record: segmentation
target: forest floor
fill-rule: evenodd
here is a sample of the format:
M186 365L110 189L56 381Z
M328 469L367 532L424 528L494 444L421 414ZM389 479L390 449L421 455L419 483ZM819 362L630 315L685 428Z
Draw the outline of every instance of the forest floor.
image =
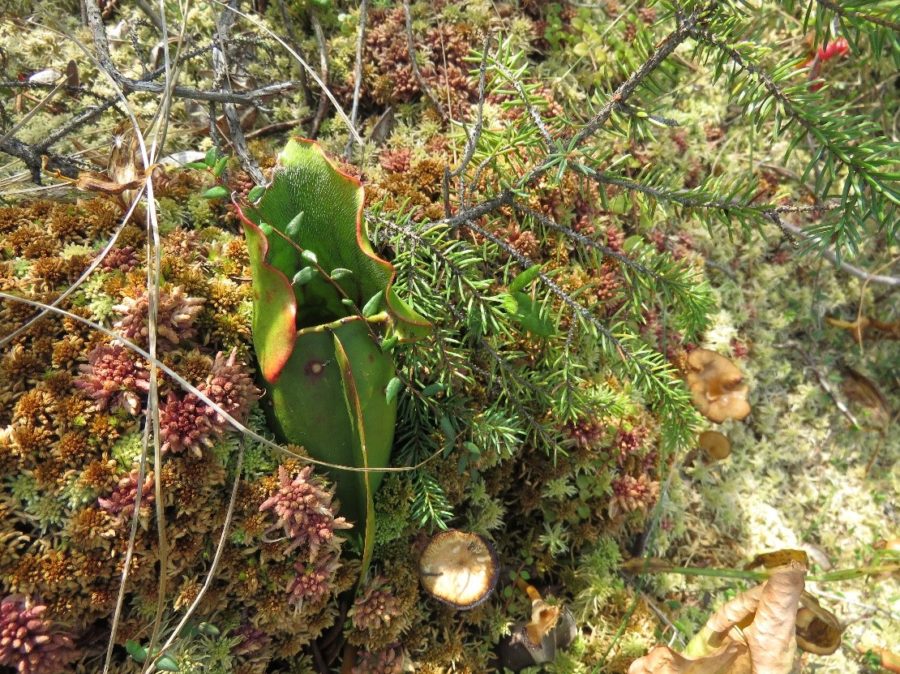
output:
M657 642L682 648L715 608L752 583L716 575L716 569L739 569L761 552L789 548L807 551L813 575L877 565L896 553L900 531L900 440L895 415L900 406L900 308L894 288L863 280L808 251L773 224L751 232L712 230L694 216L639 219L628 209L609 208L597 217L597 232L614 228L640 235L685 264L694 265L709 284L714 302L708 326L693 344L731 357L750 386L751 416L716 427L731 440L731 455L724 461L708 462L697 449L684 448L660 474L659 499L640 521L607 524L625 556L640 548L641 533L656 532L648 553L674 566L706 569L707 576L668 573L619 577L609 600L615 610L590 617L591 633L549 672L620 672ZM603 19L588 26L577 11L526 15L506 4L445 2L434 8L414 2L414 30L435 66L428 73L439 101L449 108L450 123L442 121L396 50L406 44L401 10L376 3L370 56L379 58L363 67L371 89L364 92L357 126L368 141L364 152L344 166L361 176L371 200L436 220L444 215L440 182L444 163L465 155L465 124L472 122L478 82L474 15L488 9L509 37L508 49L537 45L522 73L547 104L544 113L555 124L588 98L585 73L601 72L612 81L621 76L612 56L598 56L597 46L615 37L614 50L628 54L628 31L655 30L643 2L595 14ZM699 169L720 176L754 175L761 195L805 197L796 174L780 166L785 142L760 143L753 126L740 120L721 89L701 69L671 93L671 113L678 125L645 142L627 144L633 161L670 164L684 175ZM803 655L801 671L822 674L861 674L880 671L868 650L900 645L900 584L895 573L807 583L807 589L846 626L841 648L832 656ZM116 93L80 48L93 42L89 30L64 16L78 3L40 2L33 23L0 17L0 80L29 79L42 72L54 84L74 61L81 83L99 101ZM267 99L265 113L239 106L252 157L266 170L289 134L315 135L331 157L342 157L350 139L341 119L299 90ZM4 136L15 122L15 138L32 145L76 115L82 103L65 93L36 109L46 89L19 89L0 85ZM163 63L149 14L126 3L107 2L115 61L133 78ZM346 8L323 17L332 89L347 112L351 103L358 10ZM38 197L70 204L84 196L71 181L44 170L44 185L30 183L31 172L22 162L0 154L0 205L20 205ZM121 136L123 115L103 114L64 137L53 151L108 168L113 138ZM276 2L267 13L241 25L242 40L265 40L266 61L235 68L233 87L247 91L270 83L264 74L295 69L285 47L268 39L253 22L279 26ZM173 107L164 154L205 153L213 146L205 107L189 100ZM204 173L183 203L162 205L176 226L189 218L198 232L219 222L234 235L238 229L226 208L197 197L216 182ZM319 24L298 10L289 24L294 44L318 67ZM798 21L773 11L773 39L802 56L809 47L796 35ZM3 250L7 291L28 274L21 249L10 244ZM183 86L209 87L214 75L205 59L185 65ZM149 128L159 97L140 93L129 99L134 113ZM501 136L506 112L499 97L485 108L485 127ZM191 31L203 37L213 33L218 12L206 7L196 13ZM847 92L855 80L849 64L834 66L835 89ZM896 273L897 248L880 251L881 273ZM473 523L475 507L461 496L453 504ZM226 145L233 174L239 173L238 147ZM247 280L226 265L205 273ZM5 476L6 503L13 512L13 477ZM463 659L441 671L479 671ZM235 342L222 337L221 348L250 341L237 327ZM845 326L869 319L880 323L861 332ZM486 652L498 635L491 632L474 650ZM47 27L52 23L79 41L67 40ZM518 503L505 502L506 516L514 519ZM88 348L68 365L74 374ZM224 118L217 127L221 136L230 136ZM404 79L390 77L404 63ZM562 565L578 566L574 552ZM246 311L247 295L233 305ZM452 502L453 481L443 484ZM398 31L403 41L391 40L390 29ZM95 251L101 238L83 244ZM559 570L554 579L577 577ZM208 245L228 247L224 238Z

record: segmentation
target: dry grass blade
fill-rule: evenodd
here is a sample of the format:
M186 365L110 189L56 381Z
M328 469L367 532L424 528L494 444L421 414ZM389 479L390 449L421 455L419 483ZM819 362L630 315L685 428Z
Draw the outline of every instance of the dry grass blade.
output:
M5 134L0 139L0 144L13 137L16 132L23 127L47 104L48 104L60 89L67 85L64 77L53 89L30 110Z
M198 592L195 598L185 611L182 618L158 651L155 657L150 661L148 670L149 674L156 671L155 663L170 649L181 633L207 593L211 585L227 543L241 478L244 450L244 444L240 443L237 456L235 470L235 476L221 534L203 585Z

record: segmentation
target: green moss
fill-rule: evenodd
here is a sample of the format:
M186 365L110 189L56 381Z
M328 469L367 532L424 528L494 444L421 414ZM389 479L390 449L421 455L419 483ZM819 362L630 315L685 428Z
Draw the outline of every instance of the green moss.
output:
M143 449L143 432L135 432L126 435L119 439L114 445L111 451L113 457L117 462L124 472L128 472L139 462ZM152 453L152 446L149 451Z
M117 299L105 292L105 286L110 278L111 272L103 272L95 270L91 275L82 285L75 295L90 311L92 319L101 324L105 324L114 311L113 307L117 304Z
M376 521L375 538L377 546L382 546L398 539L404 535L410 525L410 508L413 492L408 477L390 473L384 480L375 497Z

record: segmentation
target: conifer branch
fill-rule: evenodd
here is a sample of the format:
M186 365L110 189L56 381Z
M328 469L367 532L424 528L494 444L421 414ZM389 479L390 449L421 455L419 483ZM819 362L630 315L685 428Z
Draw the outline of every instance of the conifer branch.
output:
M643 81L647 78L689 37L706 9L705 5L693 12L683 20L679 20L678 26L658 44L654 51L614 92L610 98L566 145L566 151L571 154L580 147L608 121L613 112L621 108ZM552 156L547 158L528 173L519 183L524 186L532 184L557 164L557 158Z
M896 33L900 33L900 22L894 21L888 18L861 12L851 11L844 7L840 4L831 0L815 0L819 5L832 11L840 17L854 21L862 21L886 28L890 29Z
M793 121L821 145L806 167L807 171L824 159L824 168L817 180L817 186L825 190L837 179L838 165L848 169L841 192L843 217L811 233L822 247L834 243L840 253L845 246L856 251L860 237L860 229L866 220L873 219L891 240L896 234L895 206L900 205L900 190L897 186L897 174L891 171L892 145L870 119L844 114L846 110L824 109L816 105L816 94L810 92L805 82L782 87L776 80L784 81L792 75L792 63L785 64L776 69L777 77L771 75L736 48L705 29L696 28L690 32L701 42L714 48L758 84L759 93L752 89L745 104L758 114L775 109L777 115L780 110L788 119L785 129ZM804 136L797 133L789 151L795 147ZM717 69L720 74L723 69L719 64Z

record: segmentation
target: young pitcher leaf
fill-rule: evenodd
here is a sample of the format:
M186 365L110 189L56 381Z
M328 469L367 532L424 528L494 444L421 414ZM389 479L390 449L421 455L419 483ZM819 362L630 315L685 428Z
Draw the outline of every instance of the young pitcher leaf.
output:
M347 409L356 438L356 445L358 452L356 465L368 471L370 466L366 436L366 423L357 385L349 358L338 336L334 334L335 357L340 370ZM366 575L374 547L375 522L374 507L374 494L370 472L360 472L355 474L364 494L366 513L360 578L364 579Z

